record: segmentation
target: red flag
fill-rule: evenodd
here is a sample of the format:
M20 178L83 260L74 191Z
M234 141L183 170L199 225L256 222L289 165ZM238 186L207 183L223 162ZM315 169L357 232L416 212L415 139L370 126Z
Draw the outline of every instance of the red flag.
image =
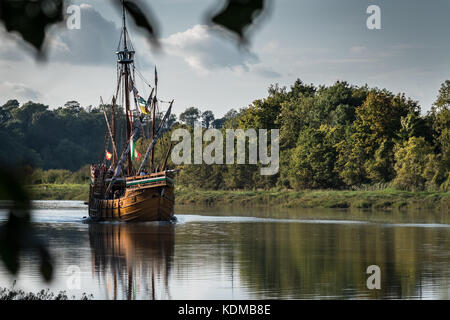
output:
M106 158L107 160L111 160L112 156L112 154L110 152L106 151Z

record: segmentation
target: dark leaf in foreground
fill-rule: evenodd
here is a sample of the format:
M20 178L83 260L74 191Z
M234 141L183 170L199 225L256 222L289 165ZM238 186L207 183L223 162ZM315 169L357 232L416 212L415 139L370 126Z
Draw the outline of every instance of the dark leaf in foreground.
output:
M31 205L28 195L17 176L11 171L0 169L0 200L7 200L11 202L6 205L9 210L9 214L8 221L0 226L0 258L4 263L6 267L12 274L16 274L20 267L20 263L19 258L24 249L30 249L34 250L39 254L41 261L40 270L42 275L46 281L51 280L53 272L52 260L49 252L42 242L36 235L33 227L31 221L30 209Z
M45 37L45 30L47 26L63 21L63 0L41 0L37 1L25 0L2 0L0 3L0 20L2 20L8 32L16 31L20 33L25 41L34 46L37 50L41 50Z
M241 39L245 41L245 31L247 27L254 23L254 20L261 14L264 9L265 5L265 0L228 0L227 4L223 10L213 17L211 19L212 22L219 25L224 27L229 30L237 34Z
M149 36L152 43L158 45L157 36L156 24L154 20L151 16L149 10L144 10L147 12L147 16L134 1L123 1L123 5L127 11L132 17L136 25L146 30ZM122 1L119 1L121 5Z

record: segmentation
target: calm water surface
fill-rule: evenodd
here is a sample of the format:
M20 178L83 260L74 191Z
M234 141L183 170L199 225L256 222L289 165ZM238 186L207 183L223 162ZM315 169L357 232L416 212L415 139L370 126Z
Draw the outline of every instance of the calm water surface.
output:
M310 210L259 210L232 208L205 208L177 207L178 223L113 223L85 224L82 219L88 211L81 201L36 201L33 219L40 237L46 241L55 259L55 279L49 283L42 282L38 271L39 259L33 256L23 256L20 274L13 278L0 263L0 286L10 287L15 279L17 288L35 292L41 289L49 288L54 291L64 290L79 297L84 291L98 299L258 299L263 298L304 299L361 298L450 299L450 214L443 212L370 212ZM366 267L374 264L381 268L381 290L367 290L366 285ZM72 287L78 282L70 274L79 269L80 289ZM0 223L6 219L6 211L0 211Z

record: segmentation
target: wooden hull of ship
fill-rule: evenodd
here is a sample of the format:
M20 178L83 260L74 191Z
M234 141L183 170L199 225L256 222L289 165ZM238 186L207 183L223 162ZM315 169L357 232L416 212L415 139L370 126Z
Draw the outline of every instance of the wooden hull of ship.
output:
M131 187L126 189L124 196L116 199L102 199L91 197L89 203L89 216L95 221L168 221L172 219L174 214L174 187L163 182L155 185L140 185ZM91 188L91 196L92 194L92 186Z

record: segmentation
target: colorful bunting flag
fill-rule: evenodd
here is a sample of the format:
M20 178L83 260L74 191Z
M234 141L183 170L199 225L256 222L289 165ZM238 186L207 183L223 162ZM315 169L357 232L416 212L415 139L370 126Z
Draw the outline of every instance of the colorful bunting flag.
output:
M146 103L145 98L144 100L141 96L137 96L138 100L139 103L145 105L146 105Z
M135 144L133 140L132 139L130 144L131 148L131 151L130 149L133 160L134 159L140 160L139 159L141 155L137 150L135 146Z
M140 106L141 113L149 115L150 113L144 106L140 105L139 108Z
M106 152L106 158L107 160L111 160L112 157L112 153L111 153L107 151Z
M138 95L137 98L137 102L138 100L139 107L142 113L147 114L147 115L151 113L148 110L147 106L147 102L142 97Z

